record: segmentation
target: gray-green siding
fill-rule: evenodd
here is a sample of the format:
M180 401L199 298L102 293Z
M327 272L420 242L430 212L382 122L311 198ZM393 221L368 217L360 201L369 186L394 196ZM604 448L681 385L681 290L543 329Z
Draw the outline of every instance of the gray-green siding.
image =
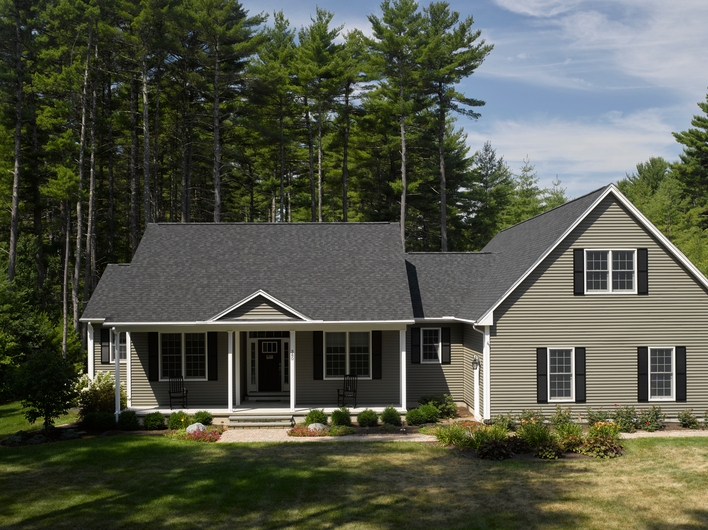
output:
M225 315L219 320L291 320L299 318L290 312L283 309L263 296L257 296Z
M584 412L587 406L611 409L617 403L644 408L657 404L674 419L678 411L691 407L700 413L708 408L708 301L706 290L613 198L607 197L496 310L491 340L491 414L516 413L525 408L541 408L548 414L556 405L536 405L536 347L586 347L587 404L570 404L576 412ZM648 248L649 295L616 294L573 296L573 248L596 249L625 249ZM637 403L637 350L638 346L687 346L687 402L659 402Z
M382 379L373 380L359 379L357 393L357 406L377 406L400 405L400 358L399 331L382 331ZM337 389L342 387L342 380L313 380L313 333L309 331L299 331L296 335L296 405L301 407L312 406L331 406L337 402Z

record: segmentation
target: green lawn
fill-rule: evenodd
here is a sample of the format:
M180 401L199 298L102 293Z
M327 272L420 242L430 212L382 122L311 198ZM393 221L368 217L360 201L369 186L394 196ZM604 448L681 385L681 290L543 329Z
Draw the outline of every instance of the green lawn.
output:
M4 438L15 433L20 430L28 431L41 429L43 423L42 419L37 420L34 424L30 424L24 417L22 413L23 409L19 401L0 404L0 439ZM69 414L61 417L55 421L55 425L60 425L76 421L77 415L77 411L72 409Z
M400 443L199 444L158 437L124 435L26 447L0 448L0 528L109 528L130 527L169 528L481 528L708 528L708 438L628 440L626 456L613 460L569 459L557 461L516 460L501 462L482 461L445 448L424 444Z

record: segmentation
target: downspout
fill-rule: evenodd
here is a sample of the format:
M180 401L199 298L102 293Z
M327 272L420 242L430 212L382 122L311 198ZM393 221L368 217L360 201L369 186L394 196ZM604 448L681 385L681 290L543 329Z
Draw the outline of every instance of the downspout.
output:
M483 357L482 361L483 373L483 379L482 386L484 390L482 410L482 419L487 420L491 418L490 410L491 406L490 391L490 326L485 326L483 331L477 328L475 323L472 328L483 335ZM479 377L479 371L477 371L476 378L476 383L478 383ZM479 402L477 394L476 396L476 404ZM477 409L474 414L478 414ZM477 384L476 388L478 389L479 385Z
M120 411L120 364L119 353L117 350L116 345L118 341L118 334L115 327L111 327L111 340L109 342L112 356L114 360L115 396L115 421L118 422Z

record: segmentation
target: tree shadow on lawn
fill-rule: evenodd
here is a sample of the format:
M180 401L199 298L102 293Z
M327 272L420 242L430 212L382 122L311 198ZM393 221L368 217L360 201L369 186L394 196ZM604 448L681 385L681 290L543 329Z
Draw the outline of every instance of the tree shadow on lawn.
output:
M253 528L320 527L419 528L516 528L593 526L588 516L573 510L569 502L560 502L572 495L571 485L582 488L590 469L582 463L524 461L490 462L467 457L443 448L415 443L371 443L199 444L151 437L119 436L30 448L26 447L0 451L0 505L4 505L3 528L15 525L22 528L111 527L189 528L207 526Z

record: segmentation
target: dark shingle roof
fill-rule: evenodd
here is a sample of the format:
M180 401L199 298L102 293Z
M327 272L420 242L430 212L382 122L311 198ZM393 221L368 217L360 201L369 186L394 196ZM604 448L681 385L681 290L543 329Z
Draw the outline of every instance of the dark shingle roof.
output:
M206 321L257 291L262 290L313 320L407 320L413 317L407 282L404 255L400 244L398 224L384 223L254 223L249 224L150 224L130 266L108 266L83 315L84 319L105 319L109 322L179 322Z

